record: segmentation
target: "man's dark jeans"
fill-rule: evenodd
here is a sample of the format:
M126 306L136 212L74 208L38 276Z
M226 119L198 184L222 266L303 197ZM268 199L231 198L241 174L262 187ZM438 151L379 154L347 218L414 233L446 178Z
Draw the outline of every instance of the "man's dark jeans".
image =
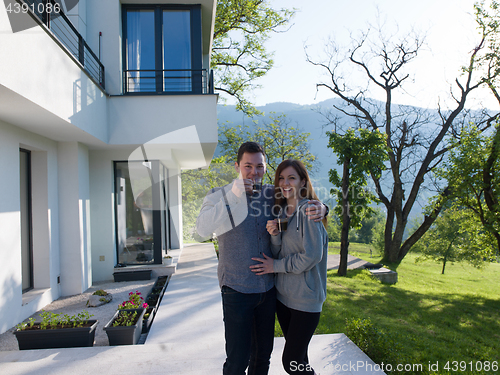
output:
M264 375L268 374L271 353L273 348L276 302L276 291L274 287L266 293L247 294L238 292L224 285L221 290L222 296L226 346L226 361L223 367L223 375L244 375L248 366L248 375Z

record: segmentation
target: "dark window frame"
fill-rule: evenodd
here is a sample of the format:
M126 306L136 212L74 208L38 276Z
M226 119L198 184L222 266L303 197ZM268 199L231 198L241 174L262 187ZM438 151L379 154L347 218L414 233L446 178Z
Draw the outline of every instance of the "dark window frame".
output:
M25 293L33 289L34 289L34 267L33 244L33 221L32 198L32 168L31 151L26 149L20 148L19 151L27 154L27 168L26 172L27 176L27 199L28 231L29 262L30 274L30 283L29 287L22 290L22 293Z

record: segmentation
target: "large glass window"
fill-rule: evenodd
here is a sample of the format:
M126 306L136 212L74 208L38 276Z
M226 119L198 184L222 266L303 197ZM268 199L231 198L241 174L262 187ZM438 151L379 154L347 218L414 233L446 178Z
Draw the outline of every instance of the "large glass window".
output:
M163 256L167 252L168 240L168 232L165 220L165 212L168 206L166 190L165 169L158 161L140 162L129 162L115 162L115 198L117 253L118 263L123 265L146 264L161 264Z
M131 10L127 12L127 69L129 72L128 89L133 92L156 92L155 64L155 32L154 17L155 15L153 10Z
M191 68L191 41L190 12L186 10L163 10L163 58L164 80L164 91L174 91L179 92L188 91L192 91Z
M124 35L124 93L157 93L176 92L195 93L201 89L202 72L201 49L201 22L199 6L139 6L125 5L123 13Z

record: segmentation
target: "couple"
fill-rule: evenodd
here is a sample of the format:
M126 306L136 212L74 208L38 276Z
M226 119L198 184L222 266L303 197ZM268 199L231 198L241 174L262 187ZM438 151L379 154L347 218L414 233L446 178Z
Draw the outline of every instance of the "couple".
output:
M281 163L276 172L275 185L263 185L260 191L254 191L253 181L265 174L266 168L264 149L256 142L245 142L239 149L235 165L240 177L229 185L211 190L205 198L197 220L196 229L200 235L206 237L216 233L219 241L219 256L218 275L222 297L226 346L226 360L223 367L223 375L243 375L248 366L248 375L264 375L268 373L271 353L273 348L275 316L276 311L286 341L282 359L285 370L290 374L314 374L307 357L307 348L318 322L321 309L326 296L326 262L328 241L322 218L326 223L327 207L318 202L303 164L297 161L287 160ZM281 219L288 218L288 230L284 229L273 214L278 212Z

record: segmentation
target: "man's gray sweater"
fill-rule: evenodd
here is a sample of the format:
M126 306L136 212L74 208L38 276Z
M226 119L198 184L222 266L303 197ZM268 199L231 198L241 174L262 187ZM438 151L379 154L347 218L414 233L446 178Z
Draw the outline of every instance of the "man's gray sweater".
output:
M255 275L250 269L250 265L258 264L250 258L255 257L263 258L263 254L272 257L271 251L270 236L266 229L266 222L272 219L271 209L274 204L274 185L263 185L262 192L251 195L244 194L239 198L231 191L232 183L221 188L212 189L205 198L196 223L196 231L203 237L208 237L215 233L219 243L219 254L218 277L220 287L227 286L241 293L262 293L271 289L274 285L274 275L270 274L262 276Z

